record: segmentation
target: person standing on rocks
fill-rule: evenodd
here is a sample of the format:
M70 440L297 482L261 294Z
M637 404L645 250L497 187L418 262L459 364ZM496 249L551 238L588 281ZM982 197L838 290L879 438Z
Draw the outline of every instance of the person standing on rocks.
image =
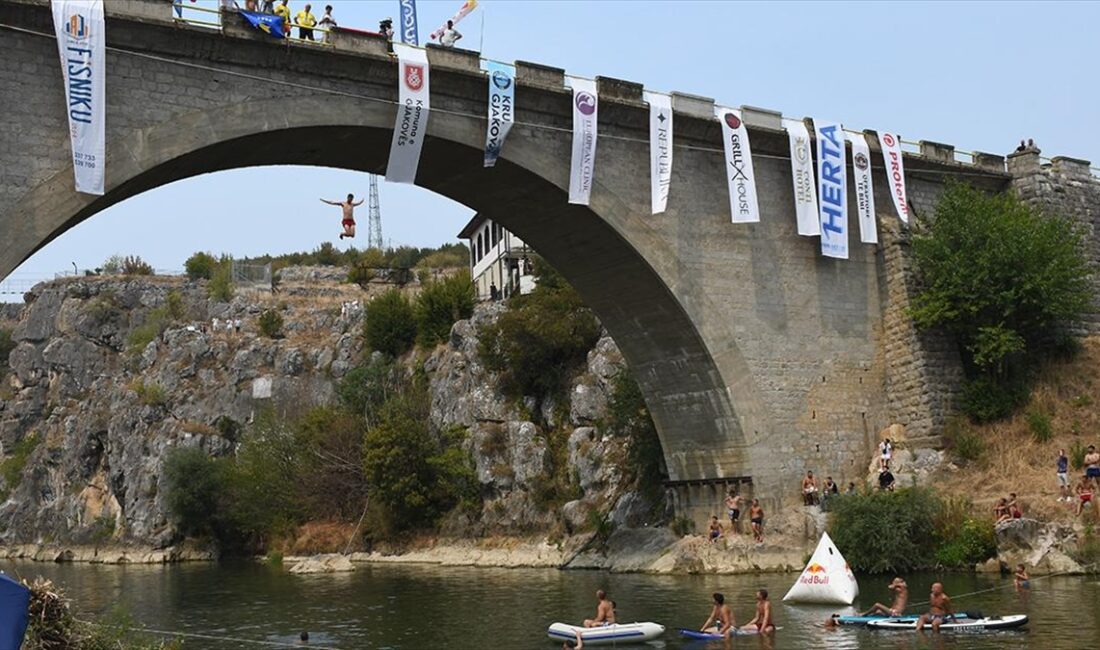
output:
M1057 482L1059 487L1060 493L1059 501L1071 502L1072 500L1068 475L1068 464L1069 460L1064 449L1060 449L1056 462Z
M739 521L742 498L736 492L731 490L728 494L725 500L725 505L727 509L727 514L730 521L731 530L732 534L736 535L740 533L739 526Z
M711 517L711 521L709 527L709 539L712 543L716 543L722 536L722 527L716 515Z
M760 505L758 499L754 498L751 503L750 512L750 521L752 529L754 541L759 544L763 544L763 532L764 510Z
M802 482L801 487L804 500L804 505L809 506L816 505L816 495L818 488L812 471L808 471Z
M1086 477L1093 483L1093 488L1100 486L1100 454L1094 445L1089 445L1084 460Z
M893 447L889 438L885 438L881 444L880 442L880 469L888 470L892 456L892 451Z

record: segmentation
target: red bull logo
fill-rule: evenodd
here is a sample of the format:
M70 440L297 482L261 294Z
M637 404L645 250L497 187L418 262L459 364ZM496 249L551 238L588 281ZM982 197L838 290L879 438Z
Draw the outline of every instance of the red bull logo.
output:
M817 563L811 563L806 567L805 572L812 574L823 573L827 573L827 570L824 566Z
M88 38L89 34L88 22L82 14L73 14L70 18L65 27L66 33L72 38L79 40L84 40Z
M818 563L810 563L805 569L803 573L799 578L799 582L806 585L824 585L829 584L829 578L826 567Z

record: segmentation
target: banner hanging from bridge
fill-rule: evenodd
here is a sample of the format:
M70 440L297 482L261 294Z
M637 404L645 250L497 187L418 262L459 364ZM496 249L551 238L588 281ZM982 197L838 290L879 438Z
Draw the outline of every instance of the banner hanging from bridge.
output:
M569 203L573 204L588 205L594 178L594 166L597 142L598 104L597 85L595 81L570 77L573 94L573 123L572 152L570 172Z
M484 163L484 167L493 167L499 157L506 138L514 122L515 111L514 106L515 74L512 67L501 63L490 61L487 65L488 89L489 93L488 118Z
M821 238L821 251L824 256L842 259L848 259L848 234L847 217L845 137L842 124L836 122L828 122L814 119L813 124L817 141L819 203Z
M103 195L105 191L105 29L103 0L52 0L52 11L64 82L73 161L76 191L88 194Z
M901 147L900 136L886 132L882 132L878 134L883 156L887 179L895 207L899 217L907 225L909 221L909 212L903 164L903 158Z
M870 150L864 135L848 133L847 138L851 145L852 157L853 181L862 243L878 244L877 229L870 159Z
M460 21L477 7L477 0L467 0L450 20L456 26ZM432 40L438 40L443 34L448 27L445 23L429 35Z
M671 181L671 173L673 161L673 116L670 95L645 90L643 97L650 107L650 132L649 136L650 156L651 208L652 214L660 214L666 210Z
M402 43L416 46L419 45L418 38L418 31L416 5L415 0L400 0L400 31Z
M241 10L237 12L250 26L263 32L275 38L282 39L286 38L287 34L287 30L284 17L275 15Z
M726 165L726 176L728 186L732 223L751 223L760 221L753 163L747 130L740 111L715 105L715 113L721 124Z
M784 119L782 123L788 134L797 228L798 235L815 236L820 235L820 227L817 194L814 179L814 168L808 130L802 120Z
M399 61L399 101L386 174L386 181L411 184L415 182L421 150L426 133L430 109L429 76L429 66L425 50L402 44L393 44L394 51Z

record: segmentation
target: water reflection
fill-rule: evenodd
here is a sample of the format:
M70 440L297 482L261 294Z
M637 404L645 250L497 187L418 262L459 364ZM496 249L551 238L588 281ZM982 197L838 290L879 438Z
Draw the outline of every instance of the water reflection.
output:
M978 650L1026 648L1064 650L1093 646L1100 630L1100 586L1094 578L1032 578L1032 594L1015 592L1011 579L982 575L907 575L913 604L926 601L932 581L941 580L959 608L991 614L1026 613L1032 621L1027 630L979 634L945 634L875 631L853 628L826 629L821 625L829 615L845 608L788 605L780 601L795 575L729 576L658 576L546 570L508 570L388 565L364 566L352 574L298 576L256 563L192 564L169 567L66 565L1 562L0 570L30 576L42 574L64 585L80 612L95 615L121 603L136 620L152 628L289 643L296 642L301 631L308 630L312 647L420 649L515 648L553 648L544 631L553 620L578 621L595 613L594 590L604 588L617 603L620 621L654 620L670 627L663 640L644 647L659 648L843 649L870 648ZM730 643L685 642L676 636L677 627L698 627L709 613L711 592L723 591L740 624L752 618L755 589L769 589L779 631L775 637L738 637ZM861 580L861 604L889 602L888 575ZM217 650L242 647L239 643L191 642L188 647Z

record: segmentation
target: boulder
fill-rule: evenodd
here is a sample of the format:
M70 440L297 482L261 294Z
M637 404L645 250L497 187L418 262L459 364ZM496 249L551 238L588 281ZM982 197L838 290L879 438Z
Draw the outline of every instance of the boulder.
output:
M334 554L319 554L301 560L289 569L290 573L300 574L350 572L356 569L349 558L345 555L332 553Z
M1013 568L1018 564L1024 564L1033 574L1075 574L1084 573L1084 569L1071 557L1077 548L1077 537L1072 528L1056 523L1044 523L1030 518L1022 518L999 523L995 529L998 552L998 559L1003 566Z

